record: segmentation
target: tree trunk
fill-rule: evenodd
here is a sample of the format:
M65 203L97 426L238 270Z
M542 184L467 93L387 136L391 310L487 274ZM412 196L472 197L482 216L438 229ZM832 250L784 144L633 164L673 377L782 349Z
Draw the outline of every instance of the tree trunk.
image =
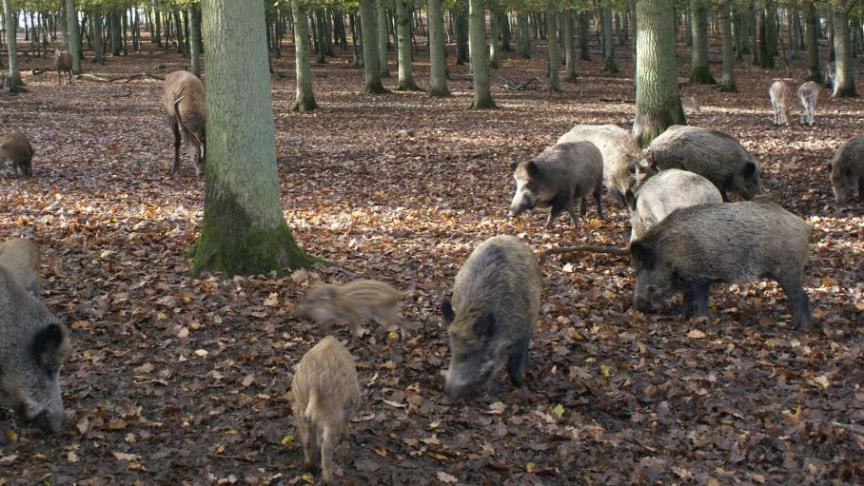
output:
M604 65L603 70L612 73L618 73L619 70L614 58L614 44L612 32L612 20L611 9L607 1L603 5L601 13L602 15L602 26L604 50Z
M573 14L569 11L563 12L562 33L564 40L565 68L565 75L564 79L566 82L575 83L577 79L576 73L573 36Z
M377 45L378 38L377 31L377 14L375 6L375 0L360 0L361 30L363 48L363 54L365 85L365 93L374 94L386 93L387 91L382 84Z
M404 91L415 91L419 89L413 77L410 13L409 6L407 0L396 0L396 16L397 28L398 84L397 90Z
M190 45L189 49L191 61L191 70L196 76L201 77L202 70L201 63L200 48L201 40L199 36L200 32L200 5L196 4L191 4L187 7L188 11L188 17L190 21L190 27L189 31L190 37Z
M461 65L469 61L469 37L468 14L468 7L467 0L457 0L451 13L455 18L454 26L456 41L456 58L457 64Z
M318 107L313 92L313 85L308 42L308 17L304 1L294 0L291 4L294 27L296 86L296 97L293 111L305 112L312 111Z
M122 48L121 27L119 11L119 7L112 7L110 11L109 18L110 22L109 27L110 40L111 44L112 56L120 56Z
M709 68L708 61L708 6L705 0L690 0L691 23L693 42L691 52L691 69L689 77L690 81L697 84L715 84L716 82Z
M376 24L377 40L377 47L381 77L386 78L390 77L388 58L388 46L389 42L388 37L387 19L386 10L383 0L376 0L377 18Z
M4 89L10 92L16 92L22 90L23 84L18 67L17 54L17 16L11 7L11 0L2 0L3 9L8 60L8 79L5 81L7 86L0 86L0 88Z
M497 13L498 10L494 2L490 2L490 38L489 61L490 67L498 69L500 65L500 53L497 40L500 33L500 17Z
M857 97L854 81L849 29L848 12L845 5L841 5L834 8L834 40L835 62L835 71L833 97Z
M69 39L69 50L72 56L73 63L72 72L77 75L82 73L81 64L81 41L77 13L74 0L65 0L67 16L67 36Z
M579 15L579 35L580 59L584 61L591 61L589 40L590 38L590 19L587 12L581 12Z
M561 91L560 80L560 59L557 22L558 18L557 9L555 4L555 0L547 0L545 5L548 34L548 88L553 91Z
M735 77L734 64L735 64L733 48L731 13L731 0L723 0L720 5L719 18L721 24L722 36L722 68L721 91L728 92L737 92L737 87Z
M473 85L474 95L471 109L490 109L496 107L491 95L490 84L488 76L489 72L488 59L488 49L485 42L485 0L469 0L469 13L468 17L469 31L469 44L471 64L473 75Z
M510 22L508 15L506 11L499 11L498 18L499 16L499 24L501 28L502 42L502 51L507 52L512 52L511 39L512 36Z
M517 15L517 36L518 50L523 58L528 59L531 57L531 50L530 41L529 24L528 26L529 18L528 13L524 11L519 11Z
M823 83L822 72L819 59L819 51L817 35L817 29L818 19L815 8L814 0L806 0L804 3L805 25L805 38L806 52L808 71L808 78L806 79L819 83Z
M93 39L94 53L94 57L91 63L104 64L104 47L102 35L103 25L103 16L101 12L93 11L90 16L91 20L90 24L91 38Z
M450 95L447 83L446 48L444 40L444 29L442 0L428 0L428 25L430 68L430 84L428 95L432 97L442 97Z
M200 236L194 250L194 271L220 272L229 276L239 274L261 274L276 270L309 266L314 261L298 247L283 217L279 191L270 80L265 37L261 29L265 21L264 2L237 2L233 0L203 0L203 37L209 53L219 53L208 59L207 99L207 123L208 137L204 213Z
M636 115L632 132L644 147L671 125L686 123L684 114L681 104L677 78L675 32L675 19L673 13L673 0L638 0L637 5L637 66Z

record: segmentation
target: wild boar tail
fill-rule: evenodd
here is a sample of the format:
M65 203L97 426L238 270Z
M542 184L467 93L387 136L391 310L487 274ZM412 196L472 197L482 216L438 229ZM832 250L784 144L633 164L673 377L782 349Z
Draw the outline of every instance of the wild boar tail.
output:
M318 406L318 397L317 391L313 388L310 390L308 403L303 415L303 420L308 423L312 421L314 413Z

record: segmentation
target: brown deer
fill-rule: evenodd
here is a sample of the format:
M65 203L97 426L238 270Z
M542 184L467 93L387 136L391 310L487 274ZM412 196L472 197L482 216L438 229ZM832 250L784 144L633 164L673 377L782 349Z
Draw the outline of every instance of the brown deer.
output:
M793 98L791 90L787 84L782 79L774 79L769 90L769 94L774 114L774 125L788 124L788 116L793 104Z
M801 124L807 123L810 127L814 124L815 108L821 88L820 85L812 81L807 81L800 86L797 91L797 96L802 109L801 116Z
M57 49L55 51L55 67L58 73L58 86L62 86L62 82L65 76L68 85L73 83L72 63L72 56L70 52Z
M206 109L204 85L200 79L191 72L181 70L170 73L166 76L162 101L163 107L168 114L170 123L174 136L174 164L171 172L172 176L176 173L179 167L179 154L181 142L181 134L188 144L192 144L195 149L195 173L200 176L205 165L206 127Z

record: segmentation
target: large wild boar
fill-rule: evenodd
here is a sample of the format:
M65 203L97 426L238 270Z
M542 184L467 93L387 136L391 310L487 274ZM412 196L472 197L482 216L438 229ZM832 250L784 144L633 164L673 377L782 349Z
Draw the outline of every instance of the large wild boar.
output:
M759 166L755 159L742 147L738 141L726 133L716 130L698 127L674 125L652 141L647 150L653 165L661 170L676 168L690 171L701 175L711 181L720 191L724 201L728 200L727 191L736 193L749 200L762 193Z
M645 181L635 193L629 189L625 196L630 213L631 231L631 241L639 239L653 226L660 222L675 210L679 208L711 203L722 203L722 197L718 189L707 179L697 174L677 169L671 169L661 172Z
M623 203L623 196L633 185L631 167L647 165L638 143L629 131L614 125L576 125L558 139L557 143L590 142L596 146L602 155L603 165L603 184L617 202Z
M306 469L314 469L320 456L323 484L331 484L333 479L333 453L335 448L348 432L348 425L359 403L360 391L354 360L348 350L334 337L328 335L303 356L296 370L292 384L294 422L299 432L304 450Z
M777 281L786 294L792 314L791 327L808 327L810 322L809 301L801 282L803 270L808 257L809 227L802 219L773 202L765 195L753 201L702 205L678 209L629 246L636 273L635 308L647 312L658 304L673 290L681 290L684 294L684 308L688 315L706 316L710 285L714 282L743 283L767 277Z
M841 204L846 203L853 195L857 187L859 200L864 203L864 136L859 135L847 140L834 154L831 164L831 180L836 201Z
M56 48L55 53L55 68L58 73L58 86L62 85L62 82L65 77L67 85L72 84L73 80L73 71L72 73L73 61L70 51L62 51Z
M359 335L363 323L373 320L388 327L399 326L401 331L401 319L399 315L399 305L402 297L400 292L384 282L373 280L356 280L340 286L322 283L312 289L306 299L298 308L298 315L305 316L313 319L320 324L327 325L340 321L348 323L354 335Z
M521 386L528 363L528 349L534 323L539 313L541 277L533 252L527 244L512 236L500 235L486 240L473 251L456 276L452 294L452 301L445 299L441 305L442 314L448 325L451 358L446 377L445 392L447 400L451 402L459 399L476 387L490 385L494 388L501 370L505 368L514 386Z
M20 133L14 133L4 137L0 143L0 163L7 162L13 163L12 164L17 176L32 176L32 160L34 153L33 148L28 138L24 135Z
M516 190L509 211L512 218L532 208L552 206L545 227L550 229L554 220L561 212L566 210L575 225L579 219L573 206L581 200L581 212L584 216L587 209L587 197L592 194L596 202L598 215L602 219L602 186L603 168L602 155L594 144L589 142L561 143L547 148L538 156L530 161L513 164L513 176L516 182Z
M70 347L70 342L67 329L57 321L41 302L22 287L9 270L0 265L0 351L0 405L11 408L22 423L34 423L47 432L58 434L63 430L64 415L59 373L60 366Z
M181 70L170 73L166 76L162 101L163 107L168 114L174 137L174 148L175 154L172 175L176 174L179 167L179 154L181 142L181 133L184 140L195 148L195 167L196 175L200 175L205 165L206 139L206 106L204 85L199 78L190 72Z
M21 238L15 238L4 241L0 246L0 266L4 267L17 282L26 290L34 296L38 298L40 293L40 289L38 273L40 262L40 253L37 245L33 240Z

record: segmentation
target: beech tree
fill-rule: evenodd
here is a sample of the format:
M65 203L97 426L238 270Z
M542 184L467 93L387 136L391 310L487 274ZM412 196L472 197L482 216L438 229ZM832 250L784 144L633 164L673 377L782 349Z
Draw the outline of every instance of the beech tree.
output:
M430 77L428 95L434 97L441 97L450 95L447 83L446 50L444 35L444 28L442 0L428 0L428 21L429 43L430 69Z
M715 84L716 82L709 68L708 59L708 7L707 0L690 0L691 21L692 35L693 40L691 54L691 67L689 78L691 82L701 84Z
M834 6L834 36L835 68L833 94L834 97L857 97L856 87L855 89L852 57L851 37L849 31L848 11L854 3L848 3L850 0L838 2L840 4Z
M485 0L469 0L469 36L470 58L473 75L473 87L474 95L471 109L488 109L497 107L492 99L489 79L488 50L486 45L485 20Z
M308 43L308 34L307 30L308 16L304 0L292 0L292 16L294 24L295 60L296 86L296 97L293 111L306 112L311 111L319 107L314 97L312 76Z
M360 0L359 4L360 8L361 23L363 50L363 56L365 83L365 92L373 94L387 93L387 89L383 86L381 75L377 45L378 40L377 25L377 16L375 0Z
M20 91L23 86L18 67L17 54L17 15L12 9L11 0L2 0L5 27L7 51L8 51L8 79L5 80L7 90L11 92Z

